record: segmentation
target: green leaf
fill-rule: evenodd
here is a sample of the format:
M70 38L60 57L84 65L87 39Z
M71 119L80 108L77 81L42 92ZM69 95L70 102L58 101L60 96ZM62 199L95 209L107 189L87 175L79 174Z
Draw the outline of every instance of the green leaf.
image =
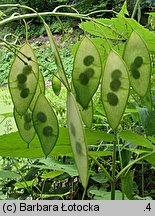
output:
M101 87L102 97L102 101L104 106L108 121L113 130L115 130L118 126L125 109L129 93L129 85L128 72L127 68L125 64L121 58L115 51L111 50L107 58L107 59L104 70L104 75L102 81Z
M15 109L14 110L14 116L16 123L18 129L21 136L24 141L28 144L31 142L35 135L35 130L33 126L32 116L32 112L29 110L26 111L23 116L21 116L17 113Z
M151 71L151 65L150 54L146 45L144 41L136 31L133 31L128 40L125 46L123 57L129 69L129 75L131 84L133 88L140 96L144 96L146 93L148 89L150 81Z
M31 143L30 147L28 148L24 141L21 138L18 132L7 134L0 136L0 156L7 157L12 157L33 158L39 158L44 157L44 154L40 146L40 143L37 136L35 136ZM57 142L55 146L50 154L50 156L72 156L72 151L68 132L68 128L60 128L59 136ZM113 142L114 138L113 134L108 134L102 131L99 131L86 129L85 131L87 139L88 144L91 145L95 144L99 141L101 140L109 142ZM96 157L111 155L111 151L100 151L96 152L94 151L90 151L90 154L95 154Z
M46 169L53 170L57 171L55 172L56 175L56 172L60 172L59 173L61 172L61 174L65 172L69 174L71 176L78 176L78 173L75 165L71 164L65 164L59 161L49 158L45 159L40 160L40 162L44 164L42 165L32 165L32 167L37 167L41 169Z
M92 175L91 179L95 180L94 181L99 183L102 184L106 183L108 180L108 179L105 175L104 173L98 173L94 175Z
M121 134L119 134L121 138L125 140L135 144L149 149L153 149L153 146L151 142L143 136L136 134L129 130L124 130L119 133Z
M42 173L41 178L47 179L48 178L52 179L64 173L63 171L55 170L56 171L51 171L43 174Z
M131 199L132 201L134 192L133 189L133 184L134 174L134 170L131 170L126 173L128 174L125 174L122 178L122 190L130 201Z
M72 76L73 78L73 83L76 94L76 99L84 109L86 109L98 87L100 79L101 73L101 60L98 51L92 41L86 37L81 41L81 42L78 48L74 59L73 72Z
M122 7L120 12L119 12L117 16L120 17L124 17L126 15L130 16L129 15L129 13L128 13L126 1L125 1Z
M34 127L36 131L38 136L41 143L42 148L45 155L46 156L51 152L55 145L58 138L59 130L59 128L57 118L52 108L47 100L44 95L45 94L40 94L35 105L33 113L33 117Z
M2 170L0 172L0 179L7 179L14 178L12 179L16 178L21 176L20 175L16 173L10 171L6 171Z
M83 187L85 188L87 187L88 179L88 157L87 142L85 133L83 128L81 116L79 111L78 106L74 97L72 93L68 92L67 97L67 115L69 132L72 149L75 161L80 177Z
M11 95L15 108L19 115L23 115L25 113L29 106L34 96L37 87L38 79L39 68L38 67L37 61L34 53L33 50L29 44L25 43L20 49L20 53L18 51L17 55L18 54L15 58L11 67L9 75L9 88ZM24 55L21 54L22 52Z

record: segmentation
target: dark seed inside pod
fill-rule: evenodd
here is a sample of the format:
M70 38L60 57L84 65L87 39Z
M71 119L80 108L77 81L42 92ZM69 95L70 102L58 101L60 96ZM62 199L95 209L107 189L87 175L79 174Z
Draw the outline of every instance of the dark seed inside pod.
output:
M76 131L74 126L71 122L70 124L71 132L74 137L76 135Z
M38 112L37 115L37 119L41 122L43 123L47 121L47 116L42 112Z
M28 123L31 122L32 118L32 114L27 112L27 113L24 114L24 121Z
M140 78L140 72L137 70L139 69L135 69L131 71L133 78L138 79Z
M76 143L76 152L79 154L83 153L82 152L82 150L81 143L77 142Z
M112 79L119 79L121 77L122 73L119 69L115 69L117 70L114 70L111 74Z
M110 87L112 91L118 91L118 89L119 89L121 85L121 81L117 79L115 79L110 83Z
M30 123L25 122L24 127L24 129L28 131L29 130L32 128L32 124Z
M91 66L89 65L93 64L94 60L94 57L90 55L89 55L85 57L83 61L84 65L87 66Z
M43 135L47 137L52 136L53 132L53 128L51 126L47 126L43 128Z
M107 99L110 105L115 106L118 104L118 99L117 95L111 92L107 94Z
M21 75L20 73L17 77L18 83L23 84L25 83L27 79L26 75L21 73Z
M26 65L25 67L24 65L23 72L24 75L29 75L30 74L32 70L32 66L30 65Z
M90 68L89 68L84 71L86 72L84 72L89 79L93 77L91 76L93 76L95 72L94 69Z
M20 94L21 97L23 98L27 98L30 92L29 88L26 88L22 90Z
M83 85L87 85L89 81L89 80L88 76L84 73L81 73L79 76L80 83Z
M134 65L138 68L139 67L143 64L143 58L141 56L137 56L134 61Z

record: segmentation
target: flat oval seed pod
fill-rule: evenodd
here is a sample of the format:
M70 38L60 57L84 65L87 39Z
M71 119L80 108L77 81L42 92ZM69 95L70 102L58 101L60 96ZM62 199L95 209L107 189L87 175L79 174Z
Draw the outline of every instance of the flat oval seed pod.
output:
M115 52L116 51L111 50L108 56L105 64L104 73L101 86L102 97L102 101L104 106L108 121L113 130L117 128L124 111L127 102L129 91L129 84L128 71L126 65L119 55Z
M44 26L46 30L50 44L55 60L56 66L57 64L57 68L60 78L61 78L63 83L66 87L67 89L71 89L70 88L65 72L64 68L59 52L53 36L50 29L48 25L44 22Z
M61 81L55 76L53 76L52 81L52 88L55 94L55 95L59 96L61 89ZM58 76L58 75L57 74L57 76Z
M93 117L93 102L91 101L88 105L87 109L83 109L79 103L78 105L81 115L83 122L86 126L86 127L90 129L92 127Z
M33 119L34 127L36 131L38 136L41 143L42 149L46 157L51 152L55 145L58 138L59 130L59 128L57 118L52 108L47 100L44 95L45 94L40 94L35 105L33 113Z
M39 73L39 80L37 86L37 88L34 95L33 100L31 102L30 107L29 107L31 111L33 111L35 104L38 98L41 93L45 94L45 84L43 75L40 71Z
M33 50L29 44L25 43L20 49L20 52L18 52L18 56L16 56L11 67L9 75L9 88L11 95L15 108L19 115L21 115L21 116L25 113L29 106L32 100L36 90L38 79L38 73L39 71L38 64L34 62L38 61L37 60L33 51ZM24 55L20 54L23 53ZM27 56L28 58L24 57Z
M73 153L75 161L80 177L83 187L85 188L87 187L88 179L88 153L86 139L84 129L83 131L82 121L79 109L75 99L72 93L68 91L67 96L67 114L69 131L70 139Z
M125 46L123 57L123 58L127 65L129 69L129 76L131 84L131 85L136 92L141 96L144 96L146 93L150 82L151 70L151 64L150 55L147 47L144 41L136 31L133 31L128 40Z
M84 109L86 109L93 96L96 91L99 84L101 73L101 60L98 51L95 46L91 41L91 40L86 37L81 41L81 42L76 52L74 60L73 73L72 78L73 76L73 83L76 94L76 99L81 105Z
M33 124L32 117L32 113L29 109L25 112L23 116L20 116L14 108L14 116L15 120L19 133L21 137L28 145L29 147L29 144L33 139L35 135L35 130Z

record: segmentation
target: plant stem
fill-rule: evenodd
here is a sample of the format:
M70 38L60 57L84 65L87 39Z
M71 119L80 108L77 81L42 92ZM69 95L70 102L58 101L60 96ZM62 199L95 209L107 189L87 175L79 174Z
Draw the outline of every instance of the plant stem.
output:
M142 159L142 197L144 197L144 161Z
M148 154L146 154L135 160L122 169L117 175L116 177L116 181L120 178L125 171L130 169L133 165L147 157L151 156L151 155L155 154L155 151L153 151L149 152Z
M116 162L116 157L117 143L117 134L115 131L115 138L113 146L113 150L112 163L112 179L113 179L111 183L111 200L115 200L115 192L116 180L115 176Z
M93 156L91 156L89 155L90 158L95 161L95 162L101 169L107 177L110 182L111 184L113 180L109 173L102 165L102 164L99 163L97 159Z
M137 0L132 14L131 17L132 18L134 18L136 14L140 1L141 0Z

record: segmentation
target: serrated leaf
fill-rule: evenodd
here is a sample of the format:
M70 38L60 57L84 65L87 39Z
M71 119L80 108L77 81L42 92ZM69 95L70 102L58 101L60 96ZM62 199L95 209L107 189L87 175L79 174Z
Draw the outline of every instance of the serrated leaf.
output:
M151 142L143 136L137 134L132 132L133 131L128 130L125 130L121 131L119 135L120 135L121 138L125 140L135 144L149 149L153 149L153 146Z
M140 96L144 96L146 93L148 89L150 81L151 71L151 65L150 54L146 45L144 41L136 31L133 31L130 36L125 46L123 57L123 58L127 65L129 69L129 76L131 84L133 88Z
M32 47L27 43L26 43L20 48L20 52L17 53L17 55L14 60L10 70L9 77L9 88L11 95L15 108L19 115L23 115L25 113L29 106L34 96L37 87L38 79L38 74L39 70L37 62L37 60L33 51ZM20 54L23 53L24 55Z
M33 113L33 119L34 127L36 131L38 136L41 143L42 149L46 157L50 152L51 152L55 145L58 138L59 130L59 128L57 118L52 108L47 100L44 95L45 94L40 94L35 105Z
M72 75L73 79L73 83L76 94L76 99L84 109L86 109L98 87L100 79L101 73L101 60L98 51L95 46L91 41L91 40L86 37L81 41L81 42L79 46L75 55L73 69L73 73Z
M115 51L111 50L107 58L106 65L105 63L104 73L101 85L102 99L103 104L104 106L108 121L113 130L115 130L118 126L122 116L125 109L128 98L129 92L129 84L128 71L126 66L124 62L121 58Z
M83 187L85 188L87 187L88 179L88 156L87 143L85 133L83 128L82 121L78 107L78 106L74 97L72 93L68 92L67 97L67 115L69 132L72 149L75 161L80 177Z

